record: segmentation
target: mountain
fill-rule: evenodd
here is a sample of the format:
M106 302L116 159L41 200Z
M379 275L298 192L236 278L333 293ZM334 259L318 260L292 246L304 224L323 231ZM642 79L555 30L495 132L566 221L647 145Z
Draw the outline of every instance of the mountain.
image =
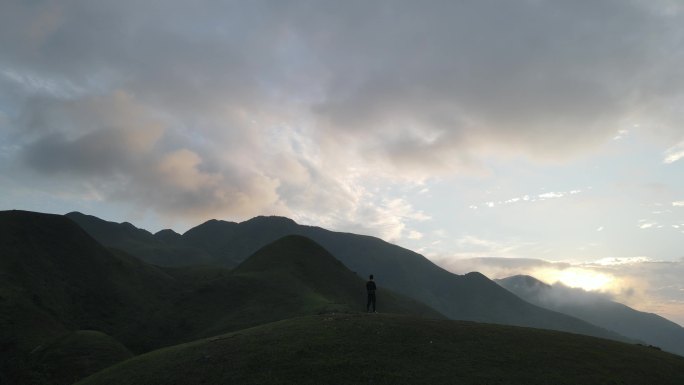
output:
M20 211L2 211L0 215L0 334L0 383L43 384L71 384L76 376L83 376L126 357L129 352L138 353L286 318L332 311L361 311L363 298L363 281L311 240L301 237L288 237L268 245L233 271L224 268L207 266L161 268L141 261L120 250L105 248L68 217ZM439 317L443 316L425 305L391 292L384 292L386 309L402 313ZM85 364L79 357L87 357Z
M684 328L656 314L641 312L606 298L591 294L578 289L573 289L558 285L549 285L529 276L518 275L495 281L505 288L531 303L584 320L595 325L614 331L629 338L660 347L665 350L684 356Z
M154 234L154 237L164 243L169 244L167 245L172 245L176 243L181 239L181 235L170 229L164 229Z
M2 211L0 215L0 314L0 371L6 383L40 383L41 376L52 369L32 367L35 353L67 334L79 330L98 330L125 344L130 349L139 351L151 348L140 335L139 325L155 323L153 311L162 301L157 297L171 291L174 279L159 269L126 255L115 255L98 243L75 223L64 216L17 211ZM89 364L94 368L100 364L94 361Z
M290 235L280 239L262 248L232 271L235 277L258 277L260 284L251 285L252 288L278 284L278 294L283 295L285 290L299 292L298 298L306 298L309 302L307 306L314 306L314 311L320 313L335 311L349 312L365 310L365 281L351 271L325 249L313 241L303 236ZM381 288L377 295L383 298L382 311L387 313L412 314L433 318L444 318L444 316L423 304L406 297ZM276 297L273 293L270 297Z
M18 211L0 211L0 271L4 292L9 294L3 303L23 312L33 312L58 321L59 326L68 330L81 329L101 330L116 337L123 332L117 325L125 324L155 301L155 295L171 289L174 279L162 270L122 253L114 253L98 243L76 224L64 216ZM43 327L46 331L52 328Z
M173 234L179 235L171 230L163 230L154 235L127 222L119 223L105 221L99 218L77 212L72 212L65 215L70 219L86 230L91 236L104 246L117 248L152 264L168 266L209 263L213 257L202 249L175 243Z
M380 314L336 314L294 318L151 352L128 360L88 377L76 385L145 384L183 385L232 383L241 384L505 384L513 385L560 384L570 385L617 384L647 384L672 385L684 383L684 358L651 348L573 334L544 330L508 326Z
M168 341L187 341L275 321L310 314L318 314L332 312L356 312L365 310L364 281L348 269L323 248L311 240L300 236L287 236L265 246L232 271L208 267L166 269L169 273L184 283L184 290L177 295L173 305L174 310L167 315L176 326L175 331L167 331ZM439 318L445 317L425 305L396 293L385 291L386 297L383 311Z
M455 319L543 328L572 332L620 340L626 340L621 336L569 316L544 309L524 301L479 273L456 275L441 268L419 254L373 237L346 233L335 232L316 227L300 225L288 218L260 216L241 223L211 220L189 230L174 243L202 249L212 256L211 264L232 268L265 245L287 235L300 235L311 239L321 245L351 270L364 277L374 273L379 287L386 288L421 302L450 318ZM125 247L90 230L90 223L82 222L84 229L110 247ZM117 224L101 221L114 230ZM382 297L378 296L378 305L382 307ZM143 259L145 255L133 254ZM196 262L191 257L188 264Z

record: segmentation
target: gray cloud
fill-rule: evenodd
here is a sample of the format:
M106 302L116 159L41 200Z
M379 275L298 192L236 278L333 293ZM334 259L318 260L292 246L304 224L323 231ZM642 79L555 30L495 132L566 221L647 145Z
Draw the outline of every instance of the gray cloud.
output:
M534 0L508 1L383 1L315 2L305 0L284 2L69 2L4 1L0 7L0 119L1 137L14 145L8 153L25 160L23 168L60 180L66 177L94 182L105 198L151 207L163 215L208 215L247 216L266 212L300 215L320 222L332 217L339 225L360 221L375 223L381 234L401 234L415 213L403 206L374 198L368 181L376 178L419 180L446 173L484 170L483 157L521 155L539 159L561 159L581 153L609 139L626 124L658 125L671 138L681 140L682 115L676 107L683 97L682 8L668 1L610 1L575 2Z
M609 300L613 300L614 296L610 293L593 292L584 290L579 288L572 288L560 283L555 283L552 287L552 289L543 293L538 299L541 304L549 305L553 306L569 304L582 304L601 303Z
M568 263L551 262L538 259L526 258L509 258L487 257L479 257L477 258L455 259L444 258L438 262L450 271L462 273L466 273L472 271L479 271L493 278L503 278L514 275L523 274L522 272L530 271L537 268L553 268L564 269L572 266Z
M641 118L632 114L635 109L644 108L669 92L681 93L681 85L669 85L670 92L661 89L668 81L664 73L679 74L678 67L663 68L661 63L682 60L669 49L682 45L681 38L674 31L681 15L669 17L653 13L641 3L604 1L587 3L546 1L486 2L433 3L428 7L399 3L365 17L352 16L343 23L333 23L331 37L317 48L335 60L329 96L315 109L336 127L370 129L377 141L389 140L388 146L404 150L405 142L392 140L393 134L417 127L421 137L435 136L439 139L427 146L439 153L445 142L451 150L482 151L482 146L491 146L500 151L523 151L540 156L562 156L601 142L614 133L625 120ZM351 54L341 59L331 51L339 48ZM416 151L416 160L422 160L427 152ZM414 141L418 149L426 145L421 141ZM346 30L353 24L354 32Z
M239 164L221 162L213 152L207 151L171 128L171 124L147 106L141 104L133 97L120 91L111 95L91 97L75 100L52 100L48 103L38 103L44 107L27 121L27 132L15 135L27 141L20 151L21 158L29 168L43 176L60 178L68 183L87 179L89 187L108 200L128 202L140 207L153 210L170 217L182 217L198 220L213 215L239 215L248 216L263 210L275 210L278 200L276 191L278 181L257 172L246 172L240 169ZM237 144L227 150L239 148Z

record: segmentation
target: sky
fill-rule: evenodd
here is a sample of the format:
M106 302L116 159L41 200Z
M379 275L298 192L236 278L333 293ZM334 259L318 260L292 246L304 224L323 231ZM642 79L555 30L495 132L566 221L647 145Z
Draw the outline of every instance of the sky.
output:
M676 0L621 0L305 1L22 1L6 0L0 3L0 208L60 213L79 211L114 221L127 221L154 232L167 227L182 232L211 218L240 221L259 215L286 215L300 223L376 236L419 252L455 274L478 270L493 278L525 274L606 295L641 310L656 312L684 325L684 126L684 3Z

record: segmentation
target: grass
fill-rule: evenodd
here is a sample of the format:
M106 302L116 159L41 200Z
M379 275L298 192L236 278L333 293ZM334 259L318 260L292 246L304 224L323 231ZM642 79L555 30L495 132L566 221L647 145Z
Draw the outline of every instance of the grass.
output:
M498 384L684 384L684 358L645 347L561 332L459 321L439 320L384 314L332 314L289 319L194 342L163 349L139 356L116 365L83 380L77 385L119 385L150 384L182 385L227 383L250 384Z
M78 330L62 336L47 346L36 349L31 355L31 365L34 373L39 373L46 383L54 385L67 385L121 361L133 357L132 353L120 343L111 337L99 331Z

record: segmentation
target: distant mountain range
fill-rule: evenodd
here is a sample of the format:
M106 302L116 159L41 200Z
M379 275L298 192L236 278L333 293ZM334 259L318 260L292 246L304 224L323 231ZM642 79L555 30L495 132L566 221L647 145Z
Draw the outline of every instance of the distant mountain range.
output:
M573 316L625 336L684 356L684 328L656 314L641 312L607 298L588 293L578 289L573 289L560 285L548 285L530 276L518 275L494 281L523 299L538 306Z
M627 341L626 337L570 316L542 308L528 303L479 273L456 275L441 268L419 254L373 237L346 233L335 232L316 227L299 225L290 219L281 217L258 217L239 223L211 220L189 230L182 235L163 230L155 235L126 223L108 222L95 217L74 212L66 215L103 244L109 247L118 248L149 262L162 265L207 264L232 268L267 244L287 235L300 235L311 239L323 247L350 269L362 277L374 274L379 285L422 302L448 317L454 319L551 329ZM190 257L183 264L182 251L195 248L202 251L199 258ZM167 250L170 255L165 259ZM383 304L379 301L380 310Z

